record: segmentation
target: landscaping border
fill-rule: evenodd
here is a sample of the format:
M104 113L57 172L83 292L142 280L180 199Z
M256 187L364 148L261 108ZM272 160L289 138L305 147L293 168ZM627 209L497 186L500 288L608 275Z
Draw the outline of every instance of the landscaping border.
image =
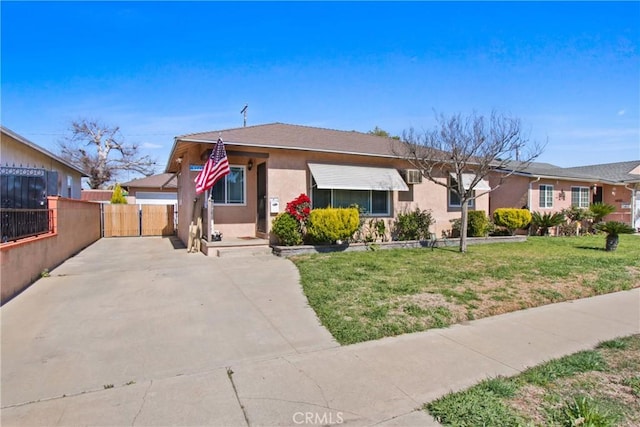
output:
M286 257L305 254L339 252L376 250L408 248L427 248L450 247L459 246L460 238L445 238L447 239L400 241L361 243L348 243L328 245L311 245L289 246L271 245L272 253L277 256ZM467 238L467 244L471 245L515 242L525 242L528 236L522 235L515 236L504 236L471 238Z

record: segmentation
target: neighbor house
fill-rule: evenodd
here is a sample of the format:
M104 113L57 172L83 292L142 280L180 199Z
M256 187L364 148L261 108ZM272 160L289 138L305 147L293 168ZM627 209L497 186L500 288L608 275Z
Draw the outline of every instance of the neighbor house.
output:
M148 204L177 205L177 180L175 174L171 173L162 173L132 180L127 182L121 183L121 187L127 191L127 199L129 204Z
M88 176L80 168L43 148L22 136L2 126L0 130L0 174L2 178L2 208L33 208L45 203L47 196L61 196L66 198L81 199L81 178Z
M398 140L352 131L344 131L275 123L270 124L192 134L176 137L165 172L177 175L178 206L178 235L183 242L187 242L190 224L202 219L205 231L217 230L229 237L254 237L269 238L272 219L285 210L286 204L302 193L309 195L313 207L345 207L355 203L363 209L367 218L382 218L388 223L401 212L414 209L431 210L436 222L431 231L438 234L451 228L450 220L460 217L460 200L444 187L427 180L404 159L395 154L394 145L399 144ZM231 172L214 186L211 192L213 200L211 216L207 193L196 196L194 180L219 137L224 141L230 165ZM488 211L489 201L486 195L475 200L473 209ZM445 183L452 178L446 173L442 173L441 182ZM482 181L476 189L480 190L488 188L488 182ZM212 216L213 229L207 222Z
M573 206L587 209L591 204L600 202L615 206L615 212L607 216L605 220L622 221L640 230L640 160L632 161L565 168L546 163L532 163L527 168L504 179L504 175L511 171L508 169L495 171L490 178L490 186L496 189L491 193L490 210L492 214L497 208L512 207L527 207L533 212L554 213ZM499 186L501 180L505 181Z

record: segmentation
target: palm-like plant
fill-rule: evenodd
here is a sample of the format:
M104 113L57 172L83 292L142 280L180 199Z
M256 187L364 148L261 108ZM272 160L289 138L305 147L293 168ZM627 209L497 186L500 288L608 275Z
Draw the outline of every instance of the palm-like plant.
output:
M609 204L599 202L592 204L589 208L593 217L594 223L600 223L604 217L616 211L616 207Z
M541 214L538 212L532 212L532 222L534 226L540 228L540 234L545 236L549 234L549 228L557 226L565 222L566 218L564 214L560 212L552 213L548 213Z
M596 227L599 230L607 233L606 244L606 251L616 251L619 241L619 234L632 234L635 230L630 226L624 223L615 221L609 221L607 222L598 224Z

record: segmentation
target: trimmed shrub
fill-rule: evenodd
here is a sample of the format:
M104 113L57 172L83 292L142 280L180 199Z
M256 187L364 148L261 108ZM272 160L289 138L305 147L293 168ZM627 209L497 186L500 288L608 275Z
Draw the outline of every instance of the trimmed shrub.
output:
M468 211L467 234L468 237L483 237L487 235L489 230L489 220L487 216L484 211L478 210Z
M288 213L284 212L276 216L273 221L271 231L278 239L280 243L286 246L302 245L303 239L298 220Z
M430 236L429 227L435 222L433 218L430 210L421 210L417 208L413 211L399 213L394 223L393 230L394 240L404 241L407 240L427 240Z
M517 229L524 229L528 227L533 219L530 211L526 209L505 208L495 209L493 216L495 224L507 228L510 232L512 236Z
M350 239L360 226L358 209L354 208L322 208L312 210L308 218L306 231L308 240L313 243L330 244L339 241L344 241Z
M612 205L603 203L595 203L590 206L589 209L594 222L598 223L602 221L604 217L616 211L616 207Z
M123 191L120 185L121 184L116 184L112 194L111 201L112 204L127 204L127 201L123 193Z
M532 225L538 229L540 235L545 236L549 236L549 228L558 226L566 223L566 219L564 213L552 213L548 212L544 213L536 212L532 212Z

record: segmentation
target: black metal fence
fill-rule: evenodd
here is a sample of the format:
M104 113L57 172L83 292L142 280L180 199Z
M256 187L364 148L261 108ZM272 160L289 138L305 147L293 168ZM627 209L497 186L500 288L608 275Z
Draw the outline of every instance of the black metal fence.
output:
M13 241L23 238L51 232L53 231L53 209L20 209L0 208L0 214L2 239L2 243Z

